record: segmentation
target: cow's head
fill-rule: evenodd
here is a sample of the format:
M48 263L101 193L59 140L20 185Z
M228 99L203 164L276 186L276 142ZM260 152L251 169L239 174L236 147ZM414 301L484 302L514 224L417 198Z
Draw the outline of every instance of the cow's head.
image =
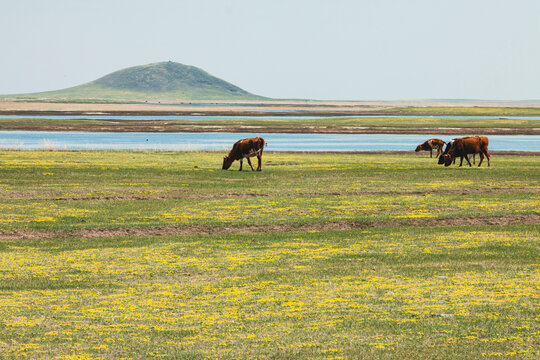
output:
M223 164L222 168L223 170L227 170L232 164L234 160L229 156L224 156L223 160Z
M440 165L444 164L444 156L446 155L441 154L438 158L438 165Z
M422 143L420 146L419 144L415 150L415 152L418 152L422 150Z
M451 154L446 154L440 157L444 158L443 159L445 167L447 167L452 164L453 159Z

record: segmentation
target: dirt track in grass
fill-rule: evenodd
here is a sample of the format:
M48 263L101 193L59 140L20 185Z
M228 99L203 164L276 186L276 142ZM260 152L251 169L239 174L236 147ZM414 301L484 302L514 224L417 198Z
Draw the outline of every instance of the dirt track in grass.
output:
M540 188L515 188L491 187L474 189L469 188L461 189L435 189L431 190L427 189L402 191L358 191L336 192L317 192L311 193L307 192L275 193L248 193L244 192L240 193L204 194L197 194L171 191L165 194L147 195L135 195L127 193L119 193L110 195L90 196L86 196L82 194L79 196L47 196L40 192L33 193L9 191L9 199L18 199L56 201L132 201L159 200L175 200L200 199L250 198L280 196L280 197L293 196L350 196L373 195L379 194L383 195L390 194L394 195L451 194L460 195L483 194L496 192L500 194L516 193L540 193Z
M301 224L240 225L175 225L131 227L89 228L65 230L44 230L20 229L4 230L0 232L0 240L27 239L78 238L93 238L137 236L195 235L200 234L204 235L266 233L276 232L307 231L350 230L376 228L399 227L455 226L478 225L540 225L540 214L524 214L499 217L477 217L438 219L428 218L403 219L380 222L367 223L351 221L347 221Z

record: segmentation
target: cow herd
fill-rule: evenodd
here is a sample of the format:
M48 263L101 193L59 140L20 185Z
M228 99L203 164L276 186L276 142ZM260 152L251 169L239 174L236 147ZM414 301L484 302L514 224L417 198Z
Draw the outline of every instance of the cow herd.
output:
M460 168L463 163L463 158L465 158L470 167L472 165L467 155L473 155L473 161L476 154L480 154L480 161L478 166L481 166L485 155L486 159L487 157L488 167L490 166L490 155L488 150L489 140L486 136L468 136L467 137L457 138L452 140L447 143L443 153L442 149L445 143L443 140L435 138L428 140L416 148L416 152L423 150L430 151L430 156L432 156L432 150L437 149L438 164L444 164L446 167L455 162L456 157L460 157Z
M484 136L466 136L468 137L457 138L452 140L447 143L441 139L435 138L430 139L417 146L415 152L424 151L430 151L431 158L433 150L437 150L438 164L444 164L446 167L455 162L456 157L460 157L460 168L463 163L463 158L465 158L470 166L472 166L470 161L468 155L473 155L473 162L476 154L480 154L480 161L478 166L481 166L484 156L487 157L488 167L490 166L490 156L488 150L489 139ZM262 170L262 154L266 143L264 139L260 137L241 139L235 143L228 155L224 157L222 169L225 170L229 169L233 162L237 159L240 163L239 171L242 171L243 160L245 157L253 172L255 170L252 165L250 158L256 156L258 160L257 172ZM446 143L446 149L442 149Z

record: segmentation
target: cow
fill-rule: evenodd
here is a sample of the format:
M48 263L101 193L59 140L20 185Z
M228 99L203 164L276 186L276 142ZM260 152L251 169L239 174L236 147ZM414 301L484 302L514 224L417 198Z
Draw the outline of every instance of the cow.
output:
M454 140L447 154L443 155L444 163L445 166L449 166L455 159L457 156L461 156L460 166L461 168L463 161L464 156L470 166L472 166L468 158L467 154L474 154L479 153L480 155L479 168L483 162L484 154L487 158L488 163L488 167L490 167L490 156L488 150L489 141L487 137L481 136L473 136L469 137L459 138Z
M447 143L444 151L439 158L438 163L440 165L444 164L444 155L446 155L450 149L452 144L457 138L454 138ZM473 156L473 164L475 164L475 155L477 154L472 154ZM455 158L453 161L454 165L455 163Z
M442 140L437 138L433 138L426 141L422 144L418 145L415 151L416 152L422 151L422 150L426 151L430 151L430 158L432 158L432 150L436 148L437 152L436 157L439 157L440 153L442 153L445 142Z
M240 160L240 166L239 171L242 171L243 158L247 158L248 163L253 171L256 171L253 167L251 162L250 157L257 156L258 164L257 171L261 171L262 161L262 155L265 144L265 140L260 137L251 138L243 139L238 141L234 144L232 149L227 156L224 157L223 161L223 165L222 169L225 170L229 169L229 168L235 160Z

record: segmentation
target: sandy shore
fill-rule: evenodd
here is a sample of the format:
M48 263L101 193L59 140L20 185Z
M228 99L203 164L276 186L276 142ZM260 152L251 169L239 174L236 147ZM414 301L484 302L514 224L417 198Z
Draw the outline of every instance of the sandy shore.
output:
M8 101L0 101L0 114L26 115L44 115L54 113L61 113L69 115L80 114L138 115L241 115L245 116L276 115L351 115L390 108L397 105L372 102L326 102L304 101L283 101L235 102L231 101L197 102L130 103L124 104L118 103L86 103L36 102Z
M382 110L406 106L485 106L540 107L540 103L528 103L514 102L510 105L503 102L427 102L415 101L407 102L371 101L321 101L299 100L247 101L208 101L136 103L92 103L31 101L21 101L10 99L0 99L0 115L113 115L136 116L146 115L237 116L337 116L368 115ZM419 127L379 126L349 126L329 125L325 126L301 125L267 125L261 126L230 124L201 124L181 125L159 121L121 120L116 119L97 124L74 123L56 124L22 123L17 121L1 122L0 130L9 131L17 130L36 131L79 131L102 132L238 132L259 133L263 132L284 133L331 133L354 134L427 134L456 135L469 134L500 135L540 135L540 127L532 128Z
M383 110L398 107L453 107L457 106L472 107L478 106L493 107L533 107L540 108L540 102L462 101L464 102L448 101L326 101L304 100L232 101L201 101L169 102L119 103L95 102L97 103L80 102L42 101L38 100L30 101L11 99L0 99L0 114L23 114L32 115L58 113L71 114L149 115L169 114L174 115L268 115L301 115L312 116L319 115L323 116L342 115L365 115L371 111Z

